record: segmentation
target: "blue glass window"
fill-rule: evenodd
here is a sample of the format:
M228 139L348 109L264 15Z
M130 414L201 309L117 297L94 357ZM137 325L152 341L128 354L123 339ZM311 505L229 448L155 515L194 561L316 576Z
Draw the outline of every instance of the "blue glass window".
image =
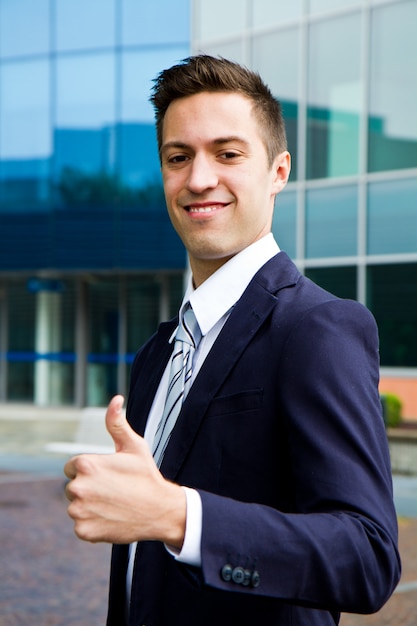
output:
M122 58L121 121L119 128L117 147L118 151L117 158L119 173L124 184L132 188L142 188L148 186L161 185L160 166L156 138L153 107L149 101L153 80L159 72L177 62L189 54L189 49L185 46L176 46L160 50L151 50L125 53Z
M353 5L358 4L358 0L310 0L308 4L309 4L309 11L311 14L315 14L327 11L333 11L340 8L344 8Z
M257 0L251 3L252 5L253 23L254 27L269 27L273 24L279 25L288 20L293 20L301 17L302 11L302 0L293 0L289 3L288 0Z
M56 127L54 133L55 162L54 167L56 176L59 180L64 170L69 168L84 173L108 172L112 170L114 161L113 142L115 115L115 58L110 55L93 55L89 56L62 57L57 60L57 88Z
M0 58L25 55L42 54L49 52L50 14L50 0L43 0L2 0L0 4Z
M276 196L274 214L272 227L272 231L277 242L281 250L285 251L290 257L294 258L297 256L296 243L296 228L297 224L296 215L297 211L296 202L296 192L285 190Z
M8 62L0 66L0 83L2 87L0 94L0 207L6 211L11 204L14 211L20 210L27 211L46 204L49 198L49 172L51 149L49 67L46 61L28 61L26 62Z
M413 252L417 252L417 178L377 182L370 184L368 190L368 254L391 254Z
M274 94L281 101L286 126L288 145L292 158L292 164L290 180L295 180L297 176L297 148L298 98L299 73L298 69L299 29L291 29L283 32L253 37L253 57L252 68L259 72ZM277 59L285 59L285 63L281 63L279 71L277 71ZM290 56L287 51L291 50Z
M372 13L370 90L369 141L368 170L372 172L394 169L417 167L417 117L416 113L417 91L417 39L416 35L417 13L417 1L400 2L387 6L376 8Z
M33 400L34 382L35 338L35 300L32 294L26 289L26 281L22 280L10 281L8 289L8 306L9 326L7 351L6 356L8 363L7 396L10 401L28 402Z
M115 60L113 55L64 56L57 60L57 86L56 127L54 131L54 185L57 195L54 220L55 252L54 264L59 267L111 267L115 262L115 221L114 206L118 193L117 182L114 176L115 144ZM94 237L95 246L90 245Z
M217 39L226 36L241 34L246 25L246 8L245 3L240 0L229 0L226 2L223 0L201 0L196 4L196 22L197 26L196 33L196 38L201 40L213 38Z
M167 44L188 42L190 38L190 0L162 0L154 1L122 0L122 45L145 45L158 43Z
M306 193L306 258L350 256L357 254L357 188L353 186L340 186L320 189L311 189Z
M307 268L304 274L314 282L331 293L341 298L356 299L357 295L357 274L356 267L350 266L332 267Z
M241 38L231 41L225 41L218 43L214 45L209 45L205 44L203 52L210 55L215 56L221 56L227 59L243 64L245 63L245 57L243 47L243 40Z
M115 0L56 0L56 46L58 51L87 49L114 46L116 33Z
M105 406L118 391L117 384L117 368L119 360L119 345L120 323L119 296L120 282L116 279L101 279L96 276L94 282L88 285L88 320L89 324L88 333L90 340L89 351L87 357L87 405L92 406Z
M417 264L413 263L392 265L377 265L369 267L367 273L367 305L375 316L379 328L381 364L382 366L417 367Z
M361 55L360 40L360 14L353 14L334 19L312 23L310 30L309 48L307 130L307 178L313 179L317 178L353 175L358 172L359 162L359 115L362 99L362 86L360 78L360 59Z

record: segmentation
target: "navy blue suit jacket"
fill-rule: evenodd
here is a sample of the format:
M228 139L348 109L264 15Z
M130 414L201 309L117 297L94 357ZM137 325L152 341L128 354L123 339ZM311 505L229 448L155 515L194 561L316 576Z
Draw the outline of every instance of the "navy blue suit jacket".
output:
M176 562L158 541L138 544L129 624L152 626L255 626L321 626L338 624L340 612L373 613L388 599L400 577L396 517L393 504L389 456L378 391L379 362L377 329L372 315L359 303L336 298L301 275L283 251L261 267L237 303L196 378L184 404L160 469L169 480L198 489L203 504L202 568L195 568ZM138 353L133 366L127 414L133 428L142 435L155 393L173 347L167 343L177 321L166 322ZM123 624L127 546L113 547L108 626Z

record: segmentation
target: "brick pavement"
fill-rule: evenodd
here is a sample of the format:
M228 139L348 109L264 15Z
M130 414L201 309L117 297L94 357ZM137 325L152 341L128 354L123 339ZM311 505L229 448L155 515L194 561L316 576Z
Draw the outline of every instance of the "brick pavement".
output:
M88 544L77 539L74 534L72 523L66 512L66 500L63 493L64 477L51 479L34 479L27 475L0 474L0 626L104 626L107 606L107 593L110 556L110 546L103 544Z
M77 539L73 533L73 525L66 512L66 501L63 494L64 478L45 478L0 472L0 626L101 626L105 625L110 547L104 544L88 544ZM342 615L341 626L415 626L417 622L417 589L403 593L396 593L379 613L372 616ZM403 574L401 583L417 581L417 519L400 519L400 549L403 561Z

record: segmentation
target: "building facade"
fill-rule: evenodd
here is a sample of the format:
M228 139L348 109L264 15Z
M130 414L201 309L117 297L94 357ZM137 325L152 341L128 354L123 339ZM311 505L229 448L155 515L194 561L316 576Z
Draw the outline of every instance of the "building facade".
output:
M150 2L127 0L0 0L0 402L26 402L41 405L105 405L113 393L126 391L133 354L158 325L176 311L181 297L187 256L166 215L154 129L152 107L148 101L152 80L157 72L190 54L190 9L188 0Z
M236 60L260 72L282 103L293 161L291 178L286 190L277 197L274 226L274 232L280 246L287 251L304 273L318 283L338 295L359 300L371 309L378 322L381 346L381 390L398 392L404 403L404 416L417 418L417 119L415 103L417 99L417 38L414 31L417 20L417 0L229 0L194 0L192 51L218 54Z
M33 402L39 405L103 406L114 392L126 392L133 354L162 320L175 313L181 297L186 263L185 251L166 217L149 96L152 79L157 72L193 52L219 54L258 69L282 103L293 165L289 185L277 199L273 229L278 242L305 274L335 294L360 300L373 311L380 329L382 390L401 392L406 417L417 417L417 117L414 110L417 99L417 0L157 0L0 0L0 402Z

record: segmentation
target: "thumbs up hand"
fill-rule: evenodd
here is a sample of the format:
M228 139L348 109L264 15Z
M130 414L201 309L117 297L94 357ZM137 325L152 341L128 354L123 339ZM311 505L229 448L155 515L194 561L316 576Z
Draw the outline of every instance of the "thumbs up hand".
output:
M114 442L116 452L127 452L131 451L133 453L138 449L144 439L135 433L124 416L122 410L124 399L122 395L118 395L113 397L108 406L105 419L106 427Z
M69 480L65 490L69 501L68 514L74 521L74 529L77 536L84 540L92 542L129 543L145 540L159 540L178 549L182 546L185 531L186 503L185 493L181 487L164 479L157 467L147 444L129 425L122 411L123 396L115 396L109 404L106 414L106 427L115 444L115 453L107 455L93 454L85 454L74 457L66 463L64 471Z

